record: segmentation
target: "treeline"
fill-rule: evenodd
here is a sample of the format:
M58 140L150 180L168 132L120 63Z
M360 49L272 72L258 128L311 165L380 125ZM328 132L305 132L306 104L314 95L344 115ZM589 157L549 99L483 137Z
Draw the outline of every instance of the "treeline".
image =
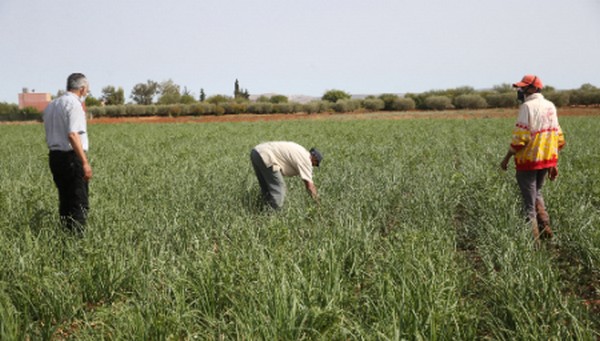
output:
M476 90L470 86L444 90L434 90L422 93L408 93L403 95L391 94L383 94L359 99L353 98L351 94L341 90L328 90L320 99L305 103L290 101L285 95L262 96L250 101L247 90L239 92L237 80L233 97L218 95L193 101L183 93L180 98L187 98L183 102L167 103L159 97L157 103L145 105L137 104L94 106L88 106L89 113L94 117L155 116L224 115L248 113L253 114L267 114L278 113L289 114L302 112L312 114L325 112L382 111L437 110L503 108L514 108L518 106L516 91L510 84L503 84L488 90ZM600 89L590 84L584 84L577 90L557 90L549 85L542 90L543 95L559 107L570 106L589 106L600 105Z
M445 90L434 90L417 94L406 94L405 97L415 100L416 109L425 110L473 109L496 108L509 108L518 105L515 89L509 84L495 86L490 90L476 90L471 87L462 87ZM584 84L579 89L567 90L557 90L551 86L547 86L542 89L542 94L551 101L558 107L573 106L595 106L600 105L600 89L590 84Z
M408 93L403 95L391 94L384 94L357 99L347 92L340 90L328 90L320 99L305 103L292 102L284 95L261 96L252 101L247 89L241 89L236 79L233 96L217 95L206 97L203 88L197 100L186 88L182 89L170 80L159 84L149 80L148 82L137 84L131 94L133 103L125 104L124 89L110 86L102 88L102 97L98 99L91 96L86 97L87 112L93 117L165 116L229 115L246 113L253 114L267 114L278 113L289 114L302 112L312 114L325 112L382 111L435 110L502 108L513 108L518 105L515 89L509 84L498 85L489 90L476 90L468 86L442 90L433 90L422 93ZM600 106L600 89L590 84L584 84L579 89L567 90L557 90L551 86L546 86L541 93L558 107L571 106ZM17 105L4 103L0 103L0 120L26 120L39 118L39 112L32 108L19 109Z
M0 121L22 121L35 120L40 119L40 113L37 109L30 107L19 109L17 104L8 103L4 102L0 102Z

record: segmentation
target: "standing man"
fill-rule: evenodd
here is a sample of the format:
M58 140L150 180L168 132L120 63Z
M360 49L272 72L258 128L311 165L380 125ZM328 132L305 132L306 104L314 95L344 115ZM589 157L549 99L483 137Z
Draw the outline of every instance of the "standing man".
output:
M520 82L514 83L513 87L518 88L518 99L523 102L520 106L516 125L513 131L510 147L500 166L503 170L507 169L510 158L514 155L515 159L517 181L522 195L524 207L527 218L532 224L533 235L536 241L540 238L553 238L553 233L550 227L549 216L546 210L542 190L546 176L553 181L558 175L557 165L559 152L565 145L564 135L558 121L556 107L540 93L543 86L541 79L534 75L525 75Z
M299 176L303 181L308 192L314 200L318 202L317 190L312 179L313 166L319 166L322 159L322 155L317 149L313 148L308 151L303 147L293 142L279 141L281 142L268 142L262 143L253 148L250 155L251 161L260 185L263 197L270 206L275 209L280 209L283 205L286 193L286 187L283 176Z
M83 106L83 102L89 90L89 84L87 78L82 73L72 73L67 80L67 92L50 103L44 111L43 118L46 135L46 140L49 150L49 164L59 196L59 212L62 224L69 229L76 232L83 232L86 222L89 207L88 196L88 184L92 176L92 169L87 159L88 141L86 117Z

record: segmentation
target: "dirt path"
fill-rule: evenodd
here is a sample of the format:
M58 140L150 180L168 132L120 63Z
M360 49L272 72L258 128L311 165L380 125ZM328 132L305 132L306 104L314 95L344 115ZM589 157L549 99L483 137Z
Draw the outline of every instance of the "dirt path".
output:
M87 121L91 124L141 123L200 123L223 122L244 122L267 121L296 120L345 120L386 119L390 120L407 119L466 119L489 118L505 118L516 117L517 109L484 109L482 110L474 110L440 111L442 112L431 111L381 112L326 113L312 114L301 113L291 114L251 114L190 116L170 117L156 116L134 117L121 117L115 118L111 117L93 118ZM559 116L600 116L600 107L583 107L581 108L559 108ZM40 121L0 121L0 125L23 124L31 124L40 123Z

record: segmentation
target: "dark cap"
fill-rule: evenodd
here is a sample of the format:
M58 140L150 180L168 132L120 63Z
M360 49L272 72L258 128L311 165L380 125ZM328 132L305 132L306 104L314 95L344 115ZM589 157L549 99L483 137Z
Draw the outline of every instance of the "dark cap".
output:
M321 162L323 158L322 154L315 148L314 147L310 149L310 153L317 161L317 167L319 167Z

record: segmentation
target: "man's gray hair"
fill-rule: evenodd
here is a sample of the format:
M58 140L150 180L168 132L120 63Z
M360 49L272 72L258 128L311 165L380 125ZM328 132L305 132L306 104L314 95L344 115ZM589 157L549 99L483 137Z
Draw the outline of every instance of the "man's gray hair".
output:
M83 87L88 87L89 89L89 84L87 79L85 75L81 73L73 73L68 77L67 82L67 91L75 90L79 90Z

